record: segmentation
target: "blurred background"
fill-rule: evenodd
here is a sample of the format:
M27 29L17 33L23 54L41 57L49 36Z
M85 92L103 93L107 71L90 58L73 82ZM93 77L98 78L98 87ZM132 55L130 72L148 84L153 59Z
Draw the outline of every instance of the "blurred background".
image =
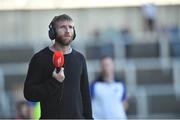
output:
M126 82L129 107L127 111L128 118L138 119L139 118L180 118L180 33L180 0L115 0L32 0L0 0L0 84L0 118L16 118L18 113L18 106L20 101L25 101L23 94L23 87L28 67L29 62L34 53L35 53L52 43L48 37L48 25L54 16L65 13L71 16L75 22L75 27L77 35L76 39L73 43L73 47L83 53L87 60L89 79L90 84L95 78L100 69L99 58L103 55L107 54L113 57L115 61L116 71L116 75Z

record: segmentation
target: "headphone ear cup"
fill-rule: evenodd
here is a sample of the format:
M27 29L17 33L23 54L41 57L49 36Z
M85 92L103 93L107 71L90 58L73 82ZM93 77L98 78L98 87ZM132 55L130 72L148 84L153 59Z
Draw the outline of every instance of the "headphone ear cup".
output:
M48 34L50 39L53 40L55 39L56 35L56 33L53 28L51 24L50 23L49 28Z
M74 33L73 37L73 41L76 37L76 32L74 27L73 29Z

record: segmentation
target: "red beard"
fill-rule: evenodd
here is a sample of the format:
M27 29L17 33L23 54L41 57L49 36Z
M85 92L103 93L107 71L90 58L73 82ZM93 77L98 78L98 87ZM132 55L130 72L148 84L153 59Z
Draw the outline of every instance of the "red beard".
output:
M70 44L72 41L72 37L69 39L68 39L64 37L60 36L56 38L55 41L60 44L64 46L66 46L70 45Z

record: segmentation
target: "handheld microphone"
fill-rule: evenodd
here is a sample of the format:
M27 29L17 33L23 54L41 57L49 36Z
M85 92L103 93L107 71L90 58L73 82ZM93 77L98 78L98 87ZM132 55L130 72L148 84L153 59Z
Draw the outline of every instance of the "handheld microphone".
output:
M64 56L62 52L60 51L55 51L53 55L53 63L56 69L56 73L60 73L58 72L62 69L61 68L64 64Z

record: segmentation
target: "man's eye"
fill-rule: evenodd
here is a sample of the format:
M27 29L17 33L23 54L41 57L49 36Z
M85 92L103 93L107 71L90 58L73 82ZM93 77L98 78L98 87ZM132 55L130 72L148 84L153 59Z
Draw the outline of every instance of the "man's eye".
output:
M73 27L74 26L70 26L68 27L72 29Z
M65 28L65 26L60 26L60 28Z

